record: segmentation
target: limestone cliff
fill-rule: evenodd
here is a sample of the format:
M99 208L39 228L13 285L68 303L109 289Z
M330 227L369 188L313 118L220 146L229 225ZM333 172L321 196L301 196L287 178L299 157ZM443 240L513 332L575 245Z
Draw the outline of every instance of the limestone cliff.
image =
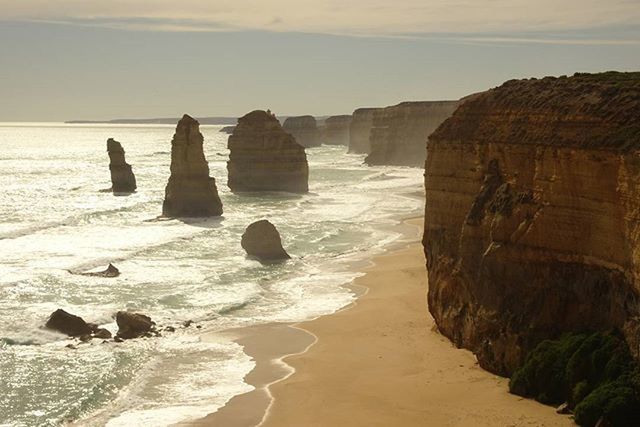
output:
M425 143L429 135L446 119L451 115L458 105L458 101L427 101L423 102L404 102L397 105L384 108L374 112L372 129L370 135L370 153L365 159L365 163L369 165L388 165L422 167L426 157Z
M640 332L640 126L640 73L608 73L513 81L468 99L428 140L425 177L426 199L424 244L429 278L429 307L441 332L459 345L473 350L483 368L508 376L521 363L524 355L543 339L556 337L567 331L618 329L623 332L632 351L638 356Z
M377 108L360 108L353 111L352 118L350 125L349 136L349 153L369 154L371 149L369 137L373 126L373 119L374 113L381 109Z
M116 141L110 137L107 141L107 150L110 160L109 166L112 184L112 189L113 193L132 193L137 189L136 180L131 167L125 160L125 152L120 142Z
M308 192L308 178L309 170L304 147L297 143L294 137L284 130L274 115L261 110L255 110L239 119L238 124L228 141L228 147L230 151L230 159L227 164L228 172L228 184L230 189L235 192L258 191L283 191L299 193Z
M322 139L324 144L329 145L342 145L349 146L349 134L351 119L351 115L339 115L328 117L325 121Z
M289 117L284 121L283 128L287 133L292 135L299 144L306 148L318 146L321 144L319 130L314 117L309 115L303 116Z
M209 168L203 152L203 137L199 130L199 125L198 121L185 114L178 123L172 140L171 161L171 174L165 190L165 197L163 205L163 215L170 217L201 217L218 216L222 214L222 203L218 195L215 179L209 176Z

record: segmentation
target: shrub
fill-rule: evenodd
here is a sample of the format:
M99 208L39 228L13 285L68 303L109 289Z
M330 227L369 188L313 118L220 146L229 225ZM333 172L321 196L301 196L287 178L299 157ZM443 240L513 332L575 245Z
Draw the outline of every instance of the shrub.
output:
M615 426L640 425L640 369L631 356L624 340L614 333L594 333L590 334L567 334L556 340L548 340L541 343L528 355L523 366L516 371L510 380L509 387L511 393L533 398L545 404L558 404L567 401L574 410L576 422L582 426L594 426L602 416Z

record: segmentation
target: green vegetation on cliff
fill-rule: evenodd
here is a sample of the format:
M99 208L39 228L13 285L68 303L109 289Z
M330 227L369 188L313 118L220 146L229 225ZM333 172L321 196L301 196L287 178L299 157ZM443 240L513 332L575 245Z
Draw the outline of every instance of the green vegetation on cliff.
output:
M539 344L527 357L523 366L514 373L509 384L510 392L525 397L531 397L545 404L560 404L566 401L573 410L576 423L582 426L595 426L601 418L614 426L640 426L640 366L634 361L624 340L614 334L594 333L592 334L568 334L557 340L546 340Z

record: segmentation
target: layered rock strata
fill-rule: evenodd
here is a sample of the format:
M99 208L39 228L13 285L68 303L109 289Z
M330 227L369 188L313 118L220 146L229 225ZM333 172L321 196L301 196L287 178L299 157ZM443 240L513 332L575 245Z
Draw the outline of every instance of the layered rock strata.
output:
M322 138L324 144L329 145L340 145L349 146L349 138L350 126L352 118L351 115L338 115L336 116L331 116L325 120Z
M424 245L429 279L429 308L441 332L456 344L473 350L483 368L508 376L521 364L525 355L543 339L559 337L563 332L617 329L623 333L632 352L639 356L640 334L640 73L608 73L513 81L469 99L429 137L425 176L426 198Z
M370 135L373 124L374 113L381 109L377 108L361 108L355 110L352 115L352 119L350 124L349 137L349 153L366 154L370 153L371 148L370 141Z
M131 167L125 160L125 152L120 142L116 141L110 137L107 141L107 150L110 160L109 166L112 184L112 189L113 193L132 193L137 189L136 180Z
M369 165L387 165L423 167L426 156L425 144L430 134L445 120L454 112L458 105L458 101L426 101L424 102L405 102L375 111L373 117L373 126L370 132L370 153L365 159L365 163Z
M274 225L267 220L260 220L249 225L246 230L241 239L241 245L248 255L252 256L262 261L272 261L289 259L290 257L282 246L280 234Z
M260 110L255 110L239 119L233 134L229 137L228 146L230 153L230 158L227 165L228 171L228 184L230 189L235 192L268 191L282 191L298 193L304 193L308 191L308 165L304 147L297 143L294 137L283 130L279 122L273 114Z
M199 122L185 114L182 119L178 122L172 142L171 159L171 174L165 190L165 197L163 205L163 215L170 217L203 217L218 216L222 214L222 203L218 195L215 179L209 176L209 168L203 152L203 137L199 130Z
M313 147L321 145L320 135L315 118L309 115L304 116L288 117L283 124L283 129L294 137L296 141L305 148Z

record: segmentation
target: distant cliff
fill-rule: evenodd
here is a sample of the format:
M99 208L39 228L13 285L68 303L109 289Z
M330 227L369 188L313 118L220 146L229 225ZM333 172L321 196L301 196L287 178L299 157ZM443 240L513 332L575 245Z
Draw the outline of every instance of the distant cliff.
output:
M510 374L522 362L523 356L542 340L570 331L617 329L622 332L637 358L640 336L640 73L608 73L512 81L466 100L429 138L425 175L426 199L424 244L429 278L429 308L441 332L459 345L473 350L483 368L501 374Z
M287 117L283 124L283 129L294 137L299 144L307 148L321 145L320 133L316 123L316 119L312 116L306 115L304 116Z
M373 115L373 126L370 133L370 154L366 157L365 162L370 165L392 165L422 167L426 157L425 143L429 135L446 119L454 112L458 105L458 101L425 101L423 102L405 102L375 111Z
M349 147L348 153L368 154L371 148L370 143L370 135L373 124L373 119L374 113L381 109L377 108L359 108L354 111L352 115L352 119L350 124Z
M351 120L351 115L339 115L337 116L331 116L325 119L322 139L324 144L329 145L342 145L349 146L349 132Z

